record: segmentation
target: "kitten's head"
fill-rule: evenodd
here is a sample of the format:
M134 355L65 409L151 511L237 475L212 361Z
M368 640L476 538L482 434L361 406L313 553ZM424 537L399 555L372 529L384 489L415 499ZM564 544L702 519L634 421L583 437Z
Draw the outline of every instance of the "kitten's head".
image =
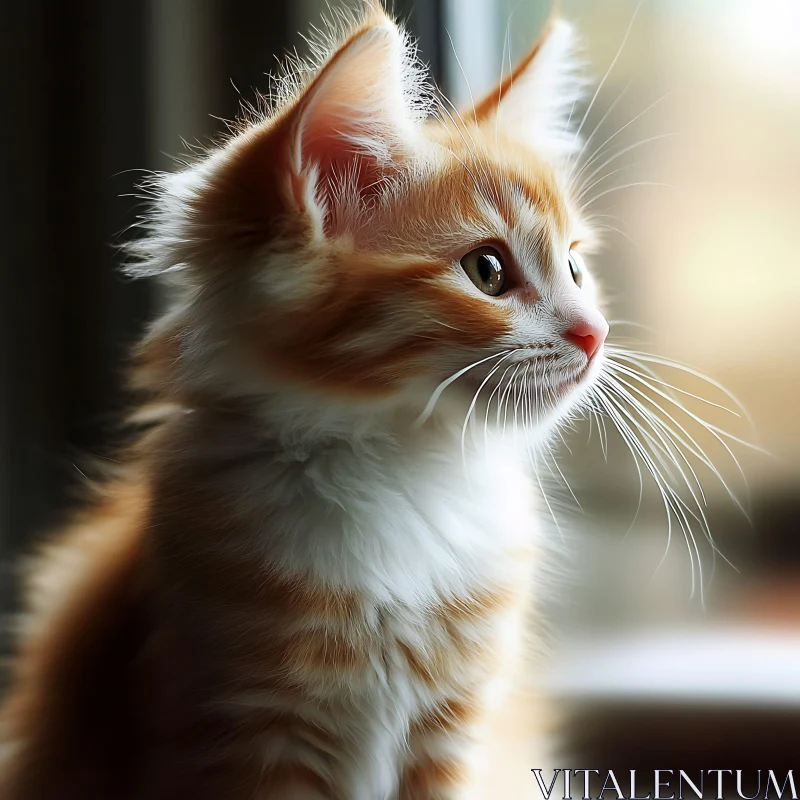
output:
M468 403L483 383L482 401L502 402L504 394L526 387L525 406L543 424L573 409L601 368L607 324L597 307L595 285L583 257L593 246L593 232L582 216L569 175L576 142L567 120L577 99L570 28L562 22L550 23L528 57L485 100L458 115L434 103L406 37L380 9L373 7L313 69L297 66L282 84L273 110L242 125L226 143L186 170L157 180L148 236L134 245L138 272L174 275L184 290L173 311L157 324L144 344L142 380L170 393L279 397L311 418L336 405L362 413L402 407L419 414L441 393Z

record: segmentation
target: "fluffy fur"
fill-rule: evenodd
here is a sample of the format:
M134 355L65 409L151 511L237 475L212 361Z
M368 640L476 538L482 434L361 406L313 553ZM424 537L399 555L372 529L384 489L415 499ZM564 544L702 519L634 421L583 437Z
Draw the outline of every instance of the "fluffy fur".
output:
M152 397L140 414L152 427L126 458L125 472L45 552L33 575L27 621L3 718L3 800L90 798L339 798L343 800L441 800L467 796L473 785L469 767L499 679L514 678L538 552L533 463L559 423L576 410L603 366L602 352L590 360L568 333L582 326L603 327L590 274L578 288L568 266L569 251L589 252L594 234L577 207L566 158L576 144L566 119L576 98L570 28L552 23L512 77L459 118L435 106L406 35L374 4L311 67L294 66L267 114L253 114L219 147L182 171L155 180L146 236L132 246L131 273L162 276L179 286L174 306L150 331L138 349L134 385ZM481 293L458 264L467 251L489 242L504 255L510 290L498 298Z

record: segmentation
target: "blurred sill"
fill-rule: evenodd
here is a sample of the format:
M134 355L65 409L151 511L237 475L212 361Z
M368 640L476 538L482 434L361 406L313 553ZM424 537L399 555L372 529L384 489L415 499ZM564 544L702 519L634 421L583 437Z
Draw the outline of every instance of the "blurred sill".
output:
M550 693L569 703L608 705L624 704L800 710L800 629L766 629L762 627L722 626L621 636L586 638L567 645L554 661L548 683Z

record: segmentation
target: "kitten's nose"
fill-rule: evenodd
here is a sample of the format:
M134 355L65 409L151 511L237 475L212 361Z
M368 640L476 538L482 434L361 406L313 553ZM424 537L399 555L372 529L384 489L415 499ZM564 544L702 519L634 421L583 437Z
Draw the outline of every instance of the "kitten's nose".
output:
M565 334L565 338L580 347L586 354L589 361L598 352L605 340L609 331L609 326L605 319L601 317L596 321L592 322L585 320L581 320L573 324L569 331Z

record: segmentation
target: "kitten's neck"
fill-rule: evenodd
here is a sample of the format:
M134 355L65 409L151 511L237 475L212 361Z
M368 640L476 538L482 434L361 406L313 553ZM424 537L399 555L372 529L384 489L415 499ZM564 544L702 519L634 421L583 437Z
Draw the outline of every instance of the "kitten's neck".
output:
M311 409L285 404L244 401L210 403L206 401L181 408L173 413L166 427L166 449L177 455L177 467L184 468L192 463L204 463L210 470L216 462L223 469L225 463L304 465L312 463L350 462L351 474L361 473L363 480L382 472L386 464L392 464L398 477L405 470L409 479L427 464L447 472L456 480L485 480L489 464L498 460L519 465L519 469L529 472L537 460L530 455L532 449L547 442L534 443L512 424L505 431L482 412L464 424L464 408L444 405L427 419L421 420L418 410L399 407L361 413L352 407L342 409L335 406Z
M471 397L464 397L454 394L440 399L432 413L423 416L419 398L412 404L392 399L383 404L373 402L363 407L352 401L310 401L306 398L288 398L282 394L260 400L255 413L264 436L274 441L276 447L303 460L314 453L351 448L355 453L379 453L390 454L406 449L417 451L426 443L437 450L440 456L449 453L459 460L482 461L491 449L526 456L530 450L547 446L551 434L543 425L539 431L526 430L513 419L501 420L493 408L490 414L482 404L471 406Z
M400 424L367 427L360 433L322 429L292 430L293 438L252 409L203 408L174 417L157 453L164 491L171 492L177 475L201 501L227 508L227 516L240 522L209 545L249 553L292 574L316 575L323 583L359 589L382 601L394 597L410 603L456 593L466 586L500 578L513 555L529 547L534 537L534 501L526 454L517 444L494 434L461 443L461 426L433 417L422 425Z

